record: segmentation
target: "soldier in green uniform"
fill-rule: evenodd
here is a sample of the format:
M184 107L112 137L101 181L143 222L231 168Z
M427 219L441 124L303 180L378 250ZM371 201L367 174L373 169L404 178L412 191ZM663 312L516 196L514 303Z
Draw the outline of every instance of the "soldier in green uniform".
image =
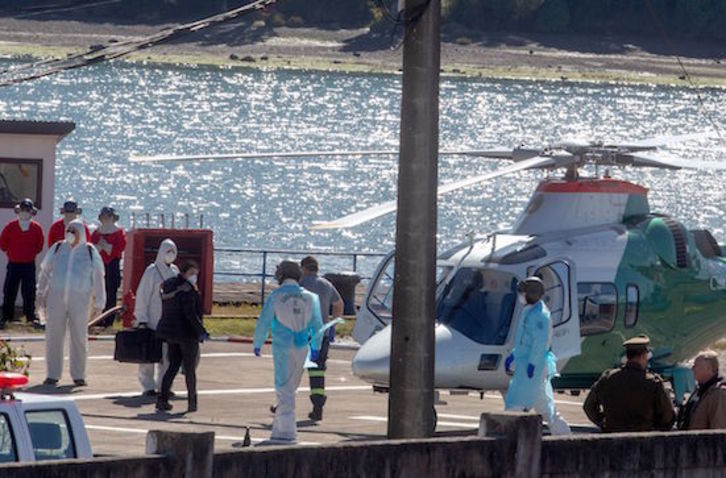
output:
M673 407L662 378L657 374L647 371L649 338L644 334L627 340L623 344L626 350L627 363L621 367L605 371L591 389L583 407L588 418L605 432L667 431L672 428L675 418Z

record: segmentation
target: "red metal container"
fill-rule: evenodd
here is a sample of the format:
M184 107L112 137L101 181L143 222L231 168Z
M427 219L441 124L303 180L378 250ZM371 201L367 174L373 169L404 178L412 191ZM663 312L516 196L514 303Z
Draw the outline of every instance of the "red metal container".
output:
M188 259L192 259L199 263L200 267L198 285L204 313L209 315L212 309L214 256L213 249L213 231L205 229L133 229L128 232L123 266L123 294L130 290L135 292L146 267L155 260L159 246L163 240L169 238L177 245L178 253L175 263L179 265Z

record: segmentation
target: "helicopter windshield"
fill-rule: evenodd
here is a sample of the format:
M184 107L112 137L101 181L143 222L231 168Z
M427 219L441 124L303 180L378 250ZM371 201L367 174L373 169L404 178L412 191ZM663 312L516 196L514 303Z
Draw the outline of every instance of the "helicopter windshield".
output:
M516 278L512 274L492 270L472 268L461 268L442 292L437 301L436 317L438 322L449 326L476 342L487 345L500 345L506 342L516 301Z

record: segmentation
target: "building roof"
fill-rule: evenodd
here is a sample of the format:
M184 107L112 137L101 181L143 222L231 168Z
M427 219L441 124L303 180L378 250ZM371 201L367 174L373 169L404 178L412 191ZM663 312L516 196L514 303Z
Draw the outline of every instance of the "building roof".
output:
M76 126L74 122L54 122L38 121L16 120L0 120L0 134L30 134L65 136L74 130Z

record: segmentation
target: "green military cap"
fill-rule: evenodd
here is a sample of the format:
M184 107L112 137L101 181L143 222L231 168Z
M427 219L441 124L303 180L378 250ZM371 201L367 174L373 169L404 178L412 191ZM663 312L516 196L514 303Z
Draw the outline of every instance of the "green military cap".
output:
M638 349L648 350L649 348L650 340L648 336L644 334L642 334L631 338L624 341L622 345L628 350L640 350Z

